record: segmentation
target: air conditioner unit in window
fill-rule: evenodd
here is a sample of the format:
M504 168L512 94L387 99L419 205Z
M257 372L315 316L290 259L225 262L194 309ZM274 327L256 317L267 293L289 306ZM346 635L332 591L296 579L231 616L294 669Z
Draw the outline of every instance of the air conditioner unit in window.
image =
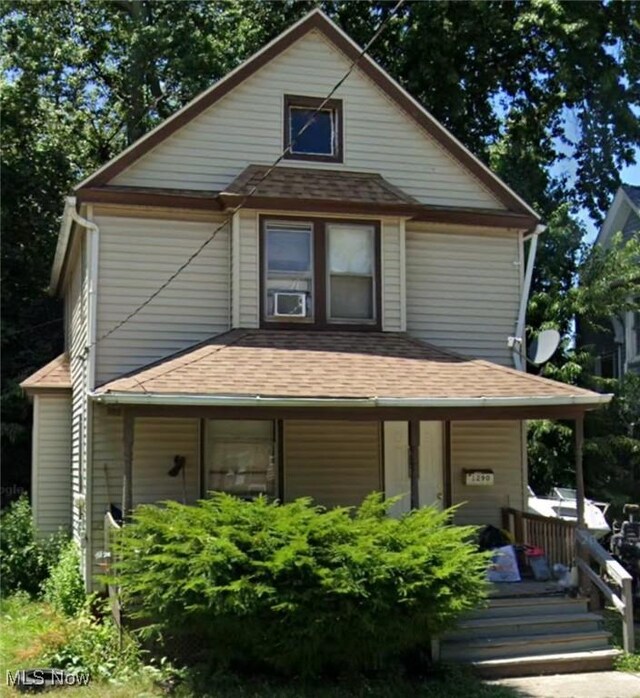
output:
M306 293L300 292L274 292L274 316L279 317L306 317Z

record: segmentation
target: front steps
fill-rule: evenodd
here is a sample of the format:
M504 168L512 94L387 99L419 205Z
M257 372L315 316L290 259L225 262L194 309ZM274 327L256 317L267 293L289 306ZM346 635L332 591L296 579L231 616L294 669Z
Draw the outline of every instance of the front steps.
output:
M607 670L612 668L614 660L620 652L610 647L610 634L603 629L602 616L588 612L586 599L572 599L558 593L554 587L525 583L521 584L499 584L490 599L489 607L475 612L459 623L456 629L441 638L440 657L441 661L470 664L481 676L490 678Z

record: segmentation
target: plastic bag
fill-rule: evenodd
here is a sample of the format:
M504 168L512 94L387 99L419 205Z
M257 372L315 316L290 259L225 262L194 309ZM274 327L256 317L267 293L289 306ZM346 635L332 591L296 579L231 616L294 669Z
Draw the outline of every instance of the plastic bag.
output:
M515 550L513 546L509 545L494 549L493 553L492 560L487 573L489 581L494 582L517 582L521 581Z

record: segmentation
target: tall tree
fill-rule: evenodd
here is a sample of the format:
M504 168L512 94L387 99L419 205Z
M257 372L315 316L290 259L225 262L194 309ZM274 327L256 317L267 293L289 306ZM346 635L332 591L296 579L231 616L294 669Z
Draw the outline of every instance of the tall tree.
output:
M7 0L0 6L3 130L2 224L3 408L2 450L9 460L24 469L28 461L28 409L17 388L18 379L53 356L60 345L59 306L44 295L63 195L83 177L215 81L317 4L363 45L396 3L389 1L356 2L303 0L269 3L258 0L164 0L62 0L47 3ZM565 308L557 317L558 305L574 281L582 234L571 216L582 205L598 221L619 182L619 167L631 163L640 140L640 126L634 112L640 105L640 25L637 0L588 2L472 0L468 2L405 2L371 50L372 56L466 144L554 224L551 232L543 237L533 316L535 326L557 321L567 333L572 325ZM576 175L569 179L559 174L562 164L573 161Z

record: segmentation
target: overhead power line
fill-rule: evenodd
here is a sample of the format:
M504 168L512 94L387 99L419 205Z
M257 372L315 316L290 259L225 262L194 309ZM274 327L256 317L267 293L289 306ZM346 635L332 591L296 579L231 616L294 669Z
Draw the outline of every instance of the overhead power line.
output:
M345 82L378 38L397 11L404 4L405 0L399 0L357 56L351 63L344 75L338 81L291 140L289 144L280 154L259 179L241 199L237 205L227 211L227 217L211 234L159 287L138 306L126 316L86 347L89 349L103 341L114 333L136 316L173 282L215 239L218 233L230 223L233 215L245 207L247 203L254 195L260 186L287 155L298 140L310 126L320 111L324 108L335 93Z

